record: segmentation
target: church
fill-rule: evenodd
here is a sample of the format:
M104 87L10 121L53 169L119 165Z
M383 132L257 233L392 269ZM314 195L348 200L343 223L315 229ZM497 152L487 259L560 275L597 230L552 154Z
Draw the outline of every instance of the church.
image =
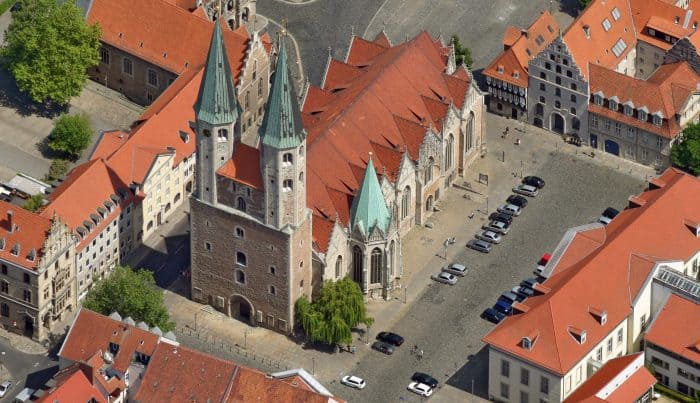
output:
M344 61L329 58L321 87L308 87L299 97L291 74L285 35L278 40L276 63L263 119L255 141L241 141L241 111L219 24L212 37L195 112L197 169L196 190L191 199L192 298L250 324L269 328L287 334L294 332L294 304L301 295L311 299L325 281L351 276L368 299L389 299L400 289L405 265L401 258L401 238L415 225L424 225L435 210L435 205L456 179L466 174L469 164L481 154L485 97L466 68L455 64L454 48L424 32L404 43L393 45L384 32L371 41L354 36Z

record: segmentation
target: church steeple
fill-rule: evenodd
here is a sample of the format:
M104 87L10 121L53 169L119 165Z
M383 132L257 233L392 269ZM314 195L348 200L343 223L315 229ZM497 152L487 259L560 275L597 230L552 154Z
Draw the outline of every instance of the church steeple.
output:
M379 228L382 232L386 233L389 227L391 215L385 201L370 154L370 158L366 168L365 174L361 185L353 200L350 213L351 221L351 230L358 226L367 234L371 233L375 226Z
M195 107L196 119L214 125L230 124L236 121L240 114L233 77L224 46L223 36L220 23L216 22L210 45L201 86Z
M297 147L306 139L306 133L303 127L299 106L293 81L289 70L287 52L283 36L280 40L280 48L277 63L269 96L265 116L259 132L264 145L278 149L288 149Z

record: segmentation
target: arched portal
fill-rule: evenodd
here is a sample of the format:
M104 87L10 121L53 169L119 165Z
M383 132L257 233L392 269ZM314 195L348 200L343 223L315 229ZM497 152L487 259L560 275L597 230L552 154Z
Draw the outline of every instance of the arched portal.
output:
M236 294L231 297L230 302L230 307L229 316L249 324L252 324L253 313L254 311L252 303L246 298L238 294Z

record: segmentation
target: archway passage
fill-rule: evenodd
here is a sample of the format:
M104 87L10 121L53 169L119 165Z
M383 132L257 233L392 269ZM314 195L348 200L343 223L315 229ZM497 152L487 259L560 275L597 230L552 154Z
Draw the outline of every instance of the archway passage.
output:
M234 318L242 321L247 323L251 323L253 309L249 301L243 297L239 295L234 295L231 299L230 312L230 316Z
M605 150L606 152L614 155L619 156L619 145L617 142L610 140L605 140L604 147L605 145Z
M426 203L426 211L431 211L433 208L433 196L431 195L427 198Z
M28 316L25 316L24 333L25 336L30 338L33 337L34 329L34 319Z
M562 134L564 133L564 120L562 116L556 113L553 113L551 119L551 124L550 126L551 130L557 133Z

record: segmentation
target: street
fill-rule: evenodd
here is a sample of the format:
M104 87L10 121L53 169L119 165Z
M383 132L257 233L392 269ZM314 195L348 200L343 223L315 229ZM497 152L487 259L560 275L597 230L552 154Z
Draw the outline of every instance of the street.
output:
M9 371L12 377L13 386L5 397L0 399L0 403L5 402L10 402L25 386L30 387L35 389L43 385L58 371L58 362L53 360L44 354L38 355L24 353L13 348L6 339L0 337L0 361ZM0 382L5 381L3 378Z

